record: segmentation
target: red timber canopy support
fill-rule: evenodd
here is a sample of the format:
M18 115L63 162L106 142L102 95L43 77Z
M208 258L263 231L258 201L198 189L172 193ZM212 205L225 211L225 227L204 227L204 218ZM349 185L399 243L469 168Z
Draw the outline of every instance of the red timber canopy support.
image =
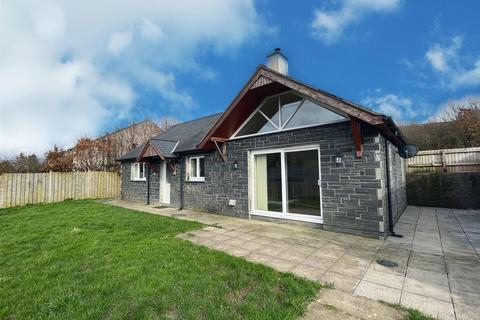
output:
M173 175L176 176L177 172L178 163L176 161L169 159L168 161L167 159L167 164Z
M362 134L360 125L359 121L355 118L354 117L350 117L351 126L355 147L355 153L357 158L361 158L363 155L363 147Z
M225 163L227 159L226 152L226 140L228 139L216 137L211 137L210 139L215 145L220 156Z

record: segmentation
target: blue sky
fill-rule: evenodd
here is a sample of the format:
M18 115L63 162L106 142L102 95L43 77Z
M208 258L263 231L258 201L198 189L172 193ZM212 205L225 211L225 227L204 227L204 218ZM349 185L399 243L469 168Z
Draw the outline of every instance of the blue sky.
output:
M143 0L121 5L112 0L106 0L100 5L92 1L25 1L8 2L0 13L0 84L4 91L0 98L1 121L0 134L0 156L15 154L20 151L42 153L54 144L65 147L71 146L79 136L93 136L148 117L155 120L167 117L185 120L223 111L257 67L275 47L280 47L289 59L289 75L340 96L390 115L399 123L422 122L437 118L449 102L466 100L480 95L480 3L474 0L463 1L355 0L316 1L242 1L212 0L175 2Z

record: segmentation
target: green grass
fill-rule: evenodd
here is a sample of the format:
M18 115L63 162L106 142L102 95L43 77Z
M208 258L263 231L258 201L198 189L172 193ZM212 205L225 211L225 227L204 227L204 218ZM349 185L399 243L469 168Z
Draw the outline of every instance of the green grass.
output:
M219 252L176 238L176 234L200 228L202 224L148 214L107 205L92 201L67 201L62 203L47 205L34 205L0 210L0 319L29 319L34 318L65 319L117 319L121 318L146 319L283 319L294 318L302 314L319 289L318 284Z

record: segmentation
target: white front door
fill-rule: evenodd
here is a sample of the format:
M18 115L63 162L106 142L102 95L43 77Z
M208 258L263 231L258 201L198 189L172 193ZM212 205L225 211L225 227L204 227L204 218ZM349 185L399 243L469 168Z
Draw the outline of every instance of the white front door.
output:
M312 222L322 223L321 183L320 166L320 151L318 146L308 146L254 151L251 153L252 183L253 191L251 205L251 213L257 215Z
M170 184L168 180L167 171L167 165L166 161L161 161L160 176L160 195L159 200L160 198L160 203L166 204L170 204Z

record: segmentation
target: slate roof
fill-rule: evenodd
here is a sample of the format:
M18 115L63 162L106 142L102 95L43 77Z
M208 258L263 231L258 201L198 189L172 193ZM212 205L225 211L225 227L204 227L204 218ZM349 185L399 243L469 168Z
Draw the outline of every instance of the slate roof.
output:
M221 115L221 113L217 113L212 115L189 121L178 124L170 127L166 130L150 140L162 153L165 157L176 157L172 152L183 152L199 150L197 146L202 139ZM116 160L122 161L131 160L136 158L142 150L145 144L142 144Z
M154 138L150 140L155 146L155 147L159 149L162 154L163 155L168 158L174 158L176 157L172 152L176 145L177 145L178 141L160 140L156 138Z
M119 161L129 160L134 159L136 158L143 148L145 144L143 144L138 146L129 152L122 156L116 159Z

